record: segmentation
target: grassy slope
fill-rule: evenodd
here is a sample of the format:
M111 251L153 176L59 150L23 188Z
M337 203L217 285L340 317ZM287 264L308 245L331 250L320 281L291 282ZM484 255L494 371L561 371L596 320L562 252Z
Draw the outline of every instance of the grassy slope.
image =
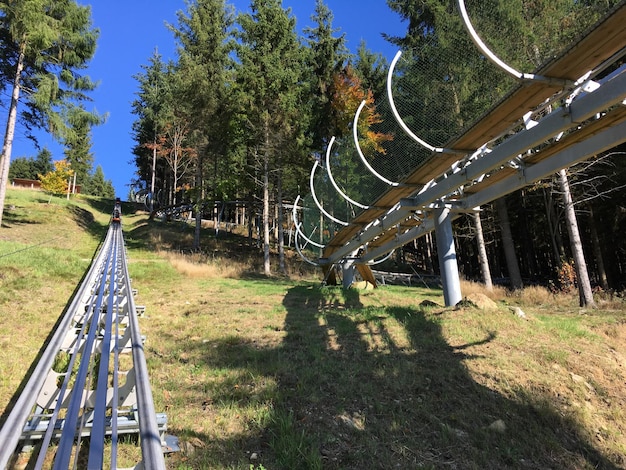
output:
M62 199L54 199L52 204L47 204L49 198L41 193L10 189L7 194L6 205L0 235L0 357L0 410L4 410L9 398L18 386L65 307L69 298L87 269L102 237L106 230L107 218L98 211L94 211L89 203L71 204Z
M144 215L125 214L124 225L137 304L146 305L146 317L141 320L157 409L168 413L169 431L180 439L183 451L167 458L172 469L421 468L626 468L626 394L626 321L623 302L605 303L602 310L579 312L575 298L556 298L534 290L515 298L500 296L496 310L451 309L422 305L424 299L442 304L441 291L420 288L388 287L365 291L319 288L319 281L294 278L266 279L258 275L258 259L232 234L217 243L208 230L203 241L206 254L187 257L171 253L189 246L191 228L148 221ZM13 205L0 232L0 342L0 410L4 409L88 264L108 222L109 202L84 201L74 205L58 200L51 206L33 192L9 191L7 205ZM516 318L508 307L521 305L528 318ZM301 269L294 261L292 271Z

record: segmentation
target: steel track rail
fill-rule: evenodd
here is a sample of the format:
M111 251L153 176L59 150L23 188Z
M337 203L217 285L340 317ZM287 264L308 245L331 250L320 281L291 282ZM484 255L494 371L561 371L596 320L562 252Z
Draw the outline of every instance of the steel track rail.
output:
M166 468L163 453L163 436L166 426L166 416L155 412L135 303L129 277L122 229L120 223L112 223L99 251L31 374L15 402L0 432L0 468L5 468L19 451L33 446L29 461L29 468L39 469L54 456L53 469L82 468L104 469L106 443L110 443L110 468L117 468L117 442L119 434L136 433L140 439L143 467L158 470ZM128 371L120 368L120 353L132 352L132 366ZM61 371L53 370L60 357L66 358L66 367ZM88 455L88 462L78 464L76 460L78 454Z

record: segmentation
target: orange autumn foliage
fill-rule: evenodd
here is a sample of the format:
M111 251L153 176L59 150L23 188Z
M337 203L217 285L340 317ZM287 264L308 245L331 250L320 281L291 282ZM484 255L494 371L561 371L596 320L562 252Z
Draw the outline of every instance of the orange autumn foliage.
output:
M333 78L333 84L332 107L336 122L336 126L341 136L347 134L351 129L355 114L361 103L365 101L365 106L362 111L358 123L359 144L366 155L376 152L382 154L386 153L382 144L393 139L392 135L371 130L372 126L382 122L381 116L377 113L373 95L371 90L364 90L361 81L349 65L340 72L335 74Z

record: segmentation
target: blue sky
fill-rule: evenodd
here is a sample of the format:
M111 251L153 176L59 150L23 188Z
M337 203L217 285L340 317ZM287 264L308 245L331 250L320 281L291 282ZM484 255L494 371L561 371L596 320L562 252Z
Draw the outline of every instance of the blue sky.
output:
M107 178L113 182L118 197L126 198L135 169L133 164L131 127L135 117L131 112L131 105L137 90L137 82L131 77L142 71L141 66L146 64L156 47L165 60L174 58L175 41L164 22L176 24L176 10L185 10L185 2L181 0L99 0L91 3L93 24L100 29L100 37L96 53L85 73L100 84L91 95L94 101L91 106L101 113L108 113L109 117L106 123L93 129L92 141L95 160L94 166L101 165ZM326 5L334 12L333 26L345 34L348 48L354 52L363 38L371 52L382 53L390 62L397 50L380 36L383 32L393 35L403 35L406 27L398 15L389 9L385 0L325 0ZM283 7L292 9L298 32L308 26L314 26L310 16L314 13L315 0L283 0ZM25 138L23 129L17 128L12 157L34 156L37 151L29 140ZM54 160L63 159L63 150L48 134L40 133L38 142L52 151ZM249 0L229 0L238 12L248 10ZM6 110L2 109L1 116L6 118Z

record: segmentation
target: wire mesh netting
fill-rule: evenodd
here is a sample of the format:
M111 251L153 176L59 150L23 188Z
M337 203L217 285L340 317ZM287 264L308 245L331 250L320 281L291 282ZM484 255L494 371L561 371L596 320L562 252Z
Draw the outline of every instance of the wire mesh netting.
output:
M474 44L464 25L456 3L446 1L438 8L423 12L423 21L413 24L391 78L391 102L388 96L382 96L365 108L357 124L356 141L350 136L336 141L330 151L329 166L322 160L313 177L314 196L304 199L303 231L310 235L319 229L318 243L326 243L340 229L369 207L374 206L383 194L440 153L434 149L445 149L515 88L523 85L489 60ZM593 25L608 14L620 1L585 1L561 0L530 2L522 0L469 0L465 3L468 15L477 33L494 54L511 67L524 73L532 73L567 49ZM422 143L418 142L402 128L402 122ZM521 119L525 110L519 109L516 119ZM394 106L398 116L394 117Z
M301 209L298 214L300 227L304 240L301 244L302 249L316 257L321 255L321 251L317 245L324 245L338 232L342 225L333 221L320 211L311 194L301 199ZM336 212L332 204L327 204L325 210L332 214ZM320 204L324 201L331 201L331 199L322 197ZM336 197L334 202L338 202Z

